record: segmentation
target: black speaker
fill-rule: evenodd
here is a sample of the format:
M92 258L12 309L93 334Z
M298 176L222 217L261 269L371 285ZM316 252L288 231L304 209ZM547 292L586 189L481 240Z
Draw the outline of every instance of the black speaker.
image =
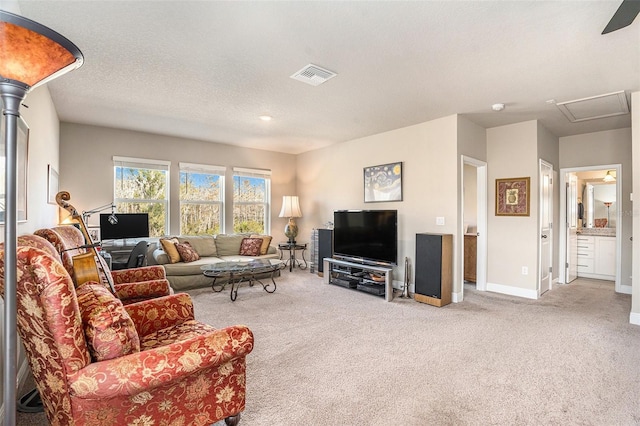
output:
M324 264L323 260L325 257L330 258L333 256L333 229L318 229L318 265L317 269L320 276L322 276L324 271Z
M442 306L451 303L452 279L452 234L428 234L424 233L416 235L416 247L415 270L414 280L415 284L415 290L414 299L421 302L431 304L435 306Z

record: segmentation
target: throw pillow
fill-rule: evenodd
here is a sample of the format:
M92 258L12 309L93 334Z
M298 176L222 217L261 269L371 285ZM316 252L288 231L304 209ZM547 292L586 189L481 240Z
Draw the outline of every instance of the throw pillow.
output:
M217 255L216 247L215 242L213 235L201 235L199 236L178 236L178 241L181 243L188 241L192 247L198 254L201 257L216 257Z
M263 242L262 238L244 238L241 243L240 251L240 255L247 256L256 256L260 255L260 250Z
M120 357L140 351L140 341L134 323L121 302L105 286L95 283L87 283L80 286L76 291L84 331L91 356L96 362Z
M262 240L262 244L260 252L261 256L267 254L268 250L269 247L272 240L272 236L266 235L251 235L251 238L261 238Z
M187 240L186 242L182 243L176 243L175 246L180 255L182 261L186 263L195 261L200 259L200 257L196 251Z
M174 238L164 238L160 239L160 241L164 251L166 252L169 257L170 263L175 263L180 262L181 258L180 255L175 246L175 244L179 242L177 238L173 237Z

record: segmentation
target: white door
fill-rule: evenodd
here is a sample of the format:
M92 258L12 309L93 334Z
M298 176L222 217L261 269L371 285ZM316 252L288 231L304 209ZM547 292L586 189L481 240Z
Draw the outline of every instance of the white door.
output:
M578 201L577 188L577 177L575 173L567 174L566 201L566 210L567 214L566 223L566 240L567 244L566 249L566 258L565 283L569 283L577 278L577 264L578 260L577 251L577 229L579 224L578 220L587 220L584 216L584 208L579 208L579 204L582 200Z
M538 296L542 295L551 288L552 272L551 274L552 238L552 220L553 222L552 197L553 193L552 186L552 177L553 171L551 165L541 160L540 161L540 230L539 259L539 271Z

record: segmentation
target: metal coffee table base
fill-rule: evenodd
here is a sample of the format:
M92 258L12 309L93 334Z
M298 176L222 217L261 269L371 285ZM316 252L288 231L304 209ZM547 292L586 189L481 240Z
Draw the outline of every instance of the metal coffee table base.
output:
M215 292L220 292L224 290L227 284L231 284L231 288L230 295L231 301L235 301L237 297L237 293L241 283L244 282L248 282L250 287L253 287L255 281L262 285L263 289L268 293L272 293L276 291L276 284L274 278L275 270L271 272L270 278L271 283L264 283L253 275L239 274L230 274L227 282L216 285L216 281L221 277L213 277L212 290ZM208 276L205 272L206 277ZM238 275L240 276L233 276Z

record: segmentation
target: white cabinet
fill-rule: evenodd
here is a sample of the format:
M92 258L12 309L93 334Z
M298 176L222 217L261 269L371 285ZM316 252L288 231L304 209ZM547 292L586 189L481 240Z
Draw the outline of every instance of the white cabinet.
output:
M587 236L579 235L577 238L577 268L578 276L587 276L584 274L593 274L595 270L594 265L594 252L595 244L593 236Z
M578 276L583 277L610 280L615 280L616 270L616 237L602 236L578 235L577 240L577 255L578 259L577 268Z
M610 276L612 280L615 280L616 270L616 241L615 237L595 237L595 272L600 275Z

